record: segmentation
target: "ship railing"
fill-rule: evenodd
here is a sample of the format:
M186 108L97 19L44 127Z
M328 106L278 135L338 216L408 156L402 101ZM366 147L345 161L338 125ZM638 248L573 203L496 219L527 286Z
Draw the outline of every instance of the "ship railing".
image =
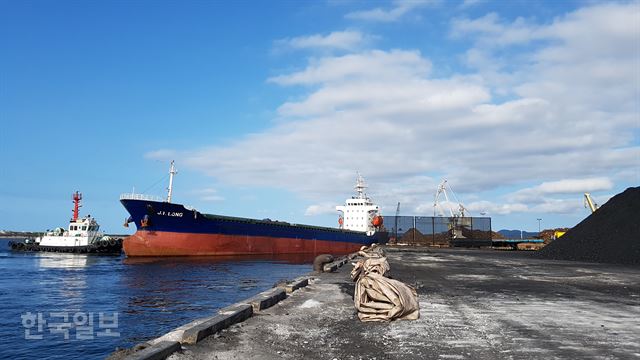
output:
M142 200L151 201L162 202L165 200L164 199L158 196L142 194L132 193L125 193L120 195L120 200Z

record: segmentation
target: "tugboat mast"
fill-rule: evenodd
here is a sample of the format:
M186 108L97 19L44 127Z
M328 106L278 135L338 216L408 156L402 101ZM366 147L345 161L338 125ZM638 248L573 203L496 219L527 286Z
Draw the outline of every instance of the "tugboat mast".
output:
M169 174L170 174L169 181L168 193L167 200L168 203L171 203L172 192L173 180L174 175L177 174L177 171L175 170L174 161L173 159L171 162Z
M75 221L78 219L79 215L79 207L81 207L80 202L82 198L82 194L77 191L71 195L74 203L73 216L72 220Z

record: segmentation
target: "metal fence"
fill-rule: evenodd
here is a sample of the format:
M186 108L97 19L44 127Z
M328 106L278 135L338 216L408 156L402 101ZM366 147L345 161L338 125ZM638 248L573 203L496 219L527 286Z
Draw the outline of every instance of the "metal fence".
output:
M468 247L491 246L492 242L491 218L487 217L440 217L418 216L386 216L384 220L384 225L389 233L390 243L430 246L464 246Z

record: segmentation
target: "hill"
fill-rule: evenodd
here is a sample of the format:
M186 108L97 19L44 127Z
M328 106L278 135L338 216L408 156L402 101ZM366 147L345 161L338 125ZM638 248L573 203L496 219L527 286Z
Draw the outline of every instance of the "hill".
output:
M510 230L502 229L504 230L499 230L498 233L502 235L504 238L509 239L520 239L521 237L521 230ZM522 231L522 238L526 238L527 239L532 238L538 236L538 232L532 232Z

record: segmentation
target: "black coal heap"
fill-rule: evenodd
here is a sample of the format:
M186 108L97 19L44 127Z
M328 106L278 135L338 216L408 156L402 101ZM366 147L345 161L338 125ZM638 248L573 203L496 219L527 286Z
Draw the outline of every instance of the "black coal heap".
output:
M546 259L569 260L621 264L640 265L640 187L631 187L613 197L596 211L562 236L538 252L538 256Z

